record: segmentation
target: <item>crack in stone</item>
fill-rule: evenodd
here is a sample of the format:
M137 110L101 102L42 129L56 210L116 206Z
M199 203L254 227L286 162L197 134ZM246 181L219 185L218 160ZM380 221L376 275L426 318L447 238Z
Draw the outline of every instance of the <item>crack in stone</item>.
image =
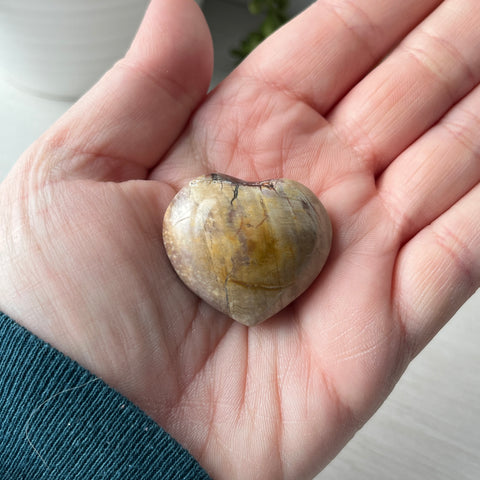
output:
M235 184L234 190L234 194L232 199L231 200L231 205L233 205L234 200L236 200L238 196L239 186L239 184Z

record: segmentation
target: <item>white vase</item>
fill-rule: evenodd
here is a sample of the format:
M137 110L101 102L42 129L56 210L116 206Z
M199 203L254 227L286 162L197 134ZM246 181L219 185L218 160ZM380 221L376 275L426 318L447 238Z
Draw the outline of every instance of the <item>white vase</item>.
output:
M2 0L0 7L0 68L4 76L17 85L37 94L59 98L76 98L86 91L111 65L125 53L140 23L150 0Z

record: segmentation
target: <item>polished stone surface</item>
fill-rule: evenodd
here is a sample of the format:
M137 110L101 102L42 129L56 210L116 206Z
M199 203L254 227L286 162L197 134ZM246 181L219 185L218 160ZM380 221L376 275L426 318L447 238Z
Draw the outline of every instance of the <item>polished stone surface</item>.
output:
M282 179L251 183L212 173L193 180L175 196L165 214L163 232L165 247L171 262L178 275L189 288L213 307L243 324L254 325L265 320L281 310L304 292L318 275L327 259L331 244L332 228L326 211L316 196L304 186L292 180Z

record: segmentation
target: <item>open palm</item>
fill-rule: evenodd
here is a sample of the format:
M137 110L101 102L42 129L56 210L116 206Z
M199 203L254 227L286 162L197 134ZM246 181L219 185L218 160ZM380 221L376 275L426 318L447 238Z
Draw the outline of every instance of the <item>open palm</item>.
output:
M0 309L91 370L137 404L192 452L214 478L309 478L319 471L381 404L408 363L480 284L480 164L479 160L480 96L480 12L475 0L335 1L319 1L263 44L205 99L211 67L211 50L207 27L193 1L171 2L154 1L129 53L23 156L0 189L2 264ZM217 171L249 180L285 177L304 183L319 196L330 214L334 233L332 251L324 270L306 293L272 319L252 329L235 323L205 304L179 282L164 253L161 235L163 214L174 193L195 176Z

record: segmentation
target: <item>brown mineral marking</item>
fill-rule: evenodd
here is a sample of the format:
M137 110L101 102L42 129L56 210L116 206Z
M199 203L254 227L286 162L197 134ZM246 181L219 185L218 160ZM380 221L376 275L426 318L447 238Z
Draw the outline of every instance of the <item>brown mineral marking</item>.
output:
M229 316L231 312L229 297L228 289L228 285L227 285L231 275L232 275L233 269L229 272L225 279L224 284L225 295L226 303L226 307L228 311Z
M287 288L293 285L293 283L289 283L284 285L276 285L258 284L254 284L245 282L240 280L228 278L229 282L233 283L242 287L249 289L275 290L279 290Z
M267 218L268 216L267 208L266 207L263 197L260 197L260 204L263 210L264 216L264 218ZM264 221L260 222L263 223L263 222Z
M256 229L263 225L263 224L267 219L267 215L265 214L263 218L258 224L253 227L256 228Z

